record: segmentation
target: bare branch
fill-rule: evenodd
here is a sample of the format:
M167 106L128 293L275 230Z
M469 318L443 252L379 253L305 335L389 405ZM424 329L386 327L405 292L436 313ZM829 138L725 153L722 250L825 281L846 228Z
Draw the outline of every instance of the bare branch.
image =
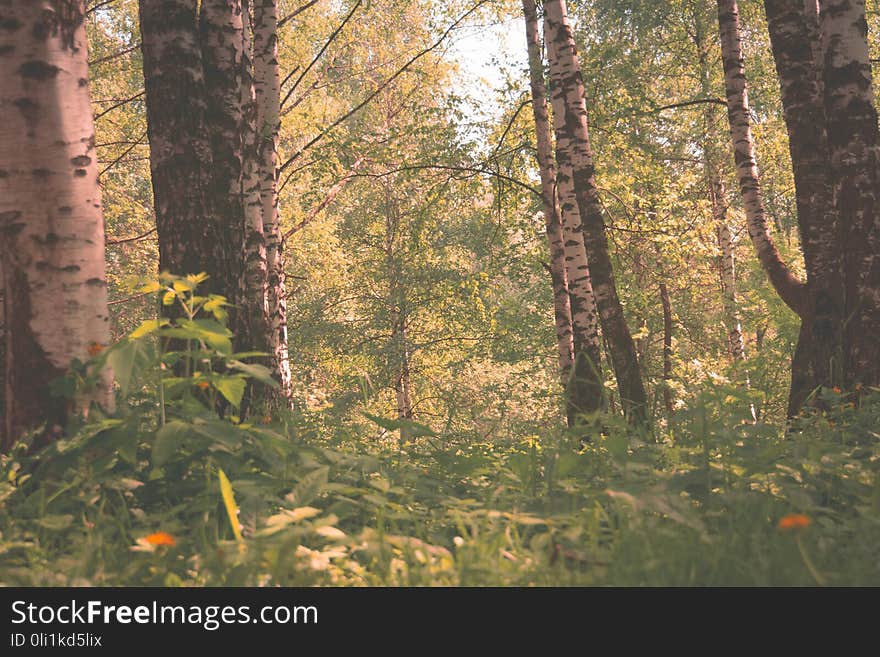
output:
M115 245L129 242L136 241L143 239L156 232L158 228L154 227L146 232L139 235L127 238L123 238L110 240L106 240L105 243L107 245Z
M306 5L301 6L286 16L280 19L277 24L277 28L279 29L289 21L294 18L298 15L316 4L317 4L318 0L311 0L305 4Z
M323 55L326 50L339 34L352 17L357 10L362 5L363 0L358 0L349 13L337 28L333 32L309 64L293 84L281 102L281 108L287 102L291 95L303 79Z
M136 42L136 43L122 50L107 56L88 62L90 67L99 65L106 62L119 58L137 49L141 46L141 42Z
M110 107L104 110L99 113L94 117L94 121L96 121L111 111L120 107L141 97L145 95L145 90L142 90L135 95L128 98L120 100Z

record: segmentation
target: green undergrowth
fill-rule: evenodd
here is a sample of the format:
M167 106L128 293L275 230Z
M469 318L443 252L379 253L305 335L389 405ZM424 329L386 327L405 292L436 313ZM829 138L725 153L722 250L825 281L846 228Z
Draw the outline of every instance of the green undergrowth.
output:
M77 369L58 394L79 395L97 381L96 372L109 361L119 382L117 408L111 413L94 410L49 447L31 454L27 440L3 458L0 488L0 585L60 585L356 585L880 585L880 390L820 391L812 412L785 428L750 421L748 392L731 386L708 386L654 435L640 434L615 417L596 417L589 443L563 429L547 435L508 436L488 444L473 436L437 432L426 426L364 414L359 421L327 431L318 414L279 413L242 422L235 415L249 382L270 380L257 354L233 354L221 298L195 296L196 279L165 278L152 288L168 304L182 304L181 319L148 323Z

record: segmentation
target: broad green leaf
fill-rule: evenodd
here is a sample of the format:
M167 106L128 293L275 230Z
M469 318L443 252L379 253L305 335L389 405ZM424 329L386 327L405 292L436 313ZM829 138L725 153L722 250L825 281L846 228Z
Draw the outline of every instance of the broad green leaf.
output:
M179 324L181 328L187 329L192 331L194 336L202 340L218 351L227 355L232 353L232 341L231 343L232 332L217 321L208 319L200 319L196 320L181 320Z
M147 342L129 339L123 341L111 348L108 354L108 362L113 371L116 380L120 388L120 393L124 398L128 395L130 383L133 379L137 380L150 364L154 355L153 346Z
M238 508L234 498L233 490L230 482L225 473L222 469L218 468L218 472L222 498L235 538L239 541L243 541L241 530L241 526L238 517Z
M155 466L161 466L178 450L184 439L191 429L190 424L176 420L172 420L164 425L157 431L152 451L152 460Z
M236 377L212 377L212 385L235 407L239 407L246 387L246 382L244 378L235 376Z
M227 366L231 369L237 370L245 374L250 377L275 388L279 386L278 382L274 380L270 369L260 364L252 363L246 363L236 360L227 361Z
M164 325L168 325L168 320L162 319L149 319L142 322L129 336L132 341L145 336L155 331Z
M207 437L213 441L221 443L230 448L235 448L240 447L247 434L234 425L225 420L211 420L195 419L192 427L195 432Z

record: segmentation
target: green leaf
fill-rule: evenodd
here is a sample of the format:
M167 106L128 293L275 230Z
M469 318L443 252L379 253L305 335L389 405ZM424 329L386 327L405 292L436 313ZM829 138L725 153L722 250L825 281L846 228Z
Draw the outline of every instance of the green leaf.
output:
M124 398L128 395L130 383L133 379L138 380L143 372L149 367L154 355L153 346L147 342L129 339L121 342L111 348L108 354L108 362L113 371L116 380L119 385L121 394Z
M242 377L234 376L232 377L213 377L211 381L214 387L235 407L239 407L246 387L246 380Z
M298 505L304 506L311 502L327 483L329 472L329 467L323 466L303 476L297 484L292 495L294 502Z
M404 429L408 431L409 435L413 437L430 436L435 437L439 435L429 427L412 421L400 419L389 419L363 412L363 415L379 426L390 431L395 431L400 429Z
M71 525L74 517L68 513L63 515L46 515L40 518L37 522L38 525L46 529L57 531L65 529Z
M230 482L224 471L218 467L218 472L222 498L230 523L232 529L236 539L241 542L243 539L241 531L241 526L238 517L238 508L234 498L233 490Z
M181 421L174 420L167 423L156 432L156 436L152 451L152 460L155 466L162 466L180 447L184 439L191 429L190 425Z
M279 387L278 382L273 379L270 369L260 364L252 363L246 363L236 360L227 361L227 366L231 369L237 370L245 374L250 377L275 388Z
M232 353L231 331L215 320L203 319L196 320L180 320L180 327L192 331L195 337L202 340L218 351L227 355Z
M193 423L193 430L197 433L223 445L232 449L240 447L244 441L247 434L236 426L224 420L207 420L196 418Z

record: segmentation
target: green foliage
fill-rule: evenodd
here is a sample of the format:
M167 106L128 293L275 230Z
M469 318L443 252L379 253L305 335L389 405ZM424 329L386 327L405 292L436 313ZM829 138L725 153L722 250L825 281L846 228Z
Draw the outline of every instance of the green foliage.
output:
M244 423L217 416L215 400L199 386L205 381L216 390L219 374L193 370L186 376L171 376L167 364L226 362L225 344L207 337L225 334L217 314L208 331L195 315L209 304L173 277L163 277L157 293L175 292L175 300L191 312L186 322L164 320L144 326L87 365L108 361L125 364L128 377L116 414L93 416L41 451L29 454L27 440L0 462L0 585L190 585L749 585L880 584L880 390L820 391L823 408L796 420L786 434L771 425L750 422L746 410L754 394L721 381L694 392L694 404L674 416L658 443L644 443L620 418L606 416L594 441L581 448L577 437L558 431L492 442L371 415L368 420L388 432L408 428L407 441L375 441L367 430L329 437L310 418L289 414L270 423ZM137 388L141 381L162 378L167 418ZM192 342L185 352L162 351L170 339ZM263 374L247 366L231 378Z

